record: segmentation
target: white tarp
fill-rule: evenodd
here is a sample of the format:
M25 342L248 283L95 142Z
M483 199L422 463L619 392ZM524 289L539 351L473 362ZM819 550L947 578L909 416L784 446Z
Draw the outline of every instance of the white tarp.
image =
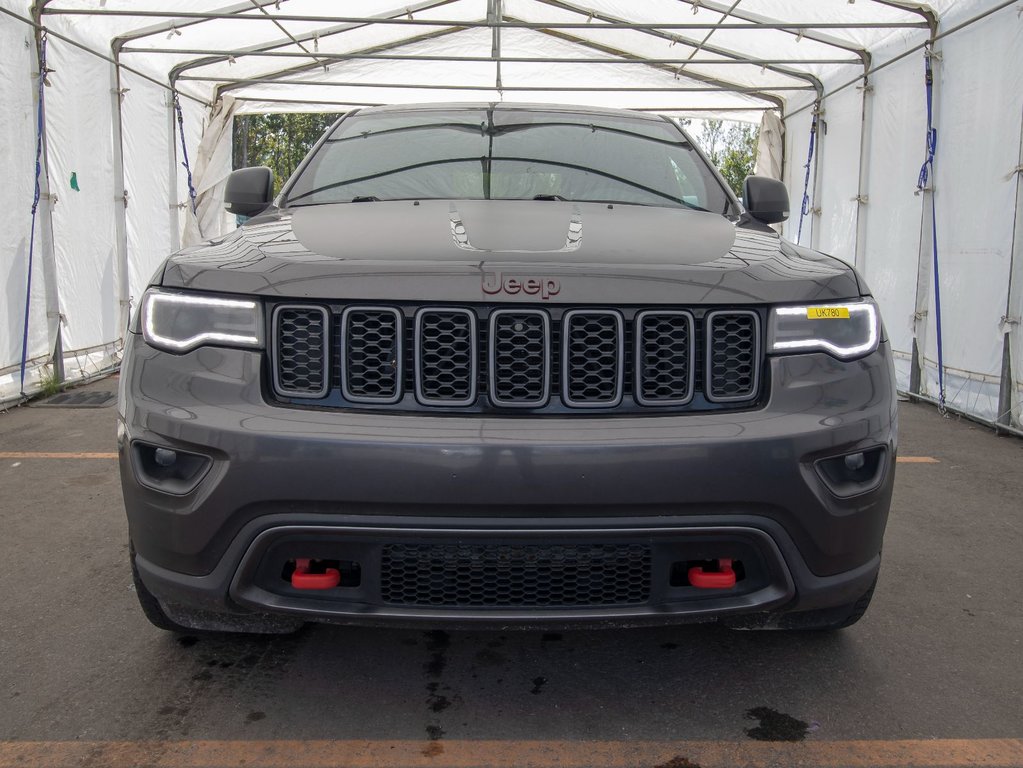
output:
M33 72L37 71L34 36L30 27L8 21L0 25L0 101L5 106L0 111L0 137L5 158L5 177L0 186L0 208L4 213L4 225L0 230L0 277L3 281L3 306L0 310L0 393L18 392L20 385L20 366L23 348L26 293L28 279L31 208L33 198L37 119L34 92L37 85ZM44 243L48 238L43 217L37 214L35 247L33 255L27 352L29 360L45 358L52 345L53 336L48 327ZM26 385L35 390L39 363L29 366L30 377Z
M36 388L60 331L67 377L83 377L116 361L128 302L136 302L159 261L181 244L221 234L234 224L219 208L231 159L231 119L236 114L300 110L339 111L368 104L434 101L533 101L621 106L696 118L717 117L759 122L762 128L757 171L782 178L790 187L792 217L783 227L784 236L856 264L880 302L896 356L899 388L910 388L916 348L921 393L937 397L937 349L928 193L917 195L916 180L924 154L925 110L922 45L932 33L918 3L833 0L644 0L405 0L285 0L230 7L221 0L49 0L40 19L49 36L50 85L46 90L47 177L57 200L44 196L37 221L27 348L30 391ZM1020 181L1014 170L1023 159L1023 22L1015 4L999 0L936 0L927 5L938 15L934 121L939 133L935 179L945 383L949 404L978 417L997 420L1011 403L1011 423L1020 427L1023 371ZM10 171L0 195L9 222L0 236L0 274L5 278L5 308L0 314L0 401L17 395L22 350L30 208L34 181L36 40L34 28L9 14L0 14L0 135ZM798 235L813 102L825 92L809 175L807 212ZM177 87L199 216L193 216L177 120L167 86ZM0 7L26 20L32 15L28 0L0 0ZM1005 346L1011 349L1012 383L1002 386ZM121 94L108 57L118 51ZM486 22L496 12L503 19L498 36ZM213 12L223 18L198 19L186 14ZM878 68L864 81L863 60Z

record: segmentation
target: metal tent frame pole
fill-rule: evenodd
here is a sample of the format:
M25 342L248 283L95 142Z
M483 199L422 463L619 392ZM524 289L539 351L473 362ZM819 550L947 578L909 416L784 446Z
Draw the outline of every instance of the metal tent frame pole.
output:
M294 99L254 96L236 96L236 101L257 103L306 105L311 106L330 106L343 107L347 109L369 107L385 106L382 102L368 102ZM703 107L672 106L660 107L629 107L630 111L641 112L683 112L706 113L748 112L768 111L776 108L772 106L764 106L751 105L747 106ZM242 109L240 114L255 114Z
M61 8L44 10L44 14L75 16L103 16L197 20L229 19L246 21L365 24L371 23L398 26L464 26L468 28L489 28L494 25L487 21L465 21L438 19L395 18L377 19L373 17L289 14L264 14L136 10L119 10L102 8L86 9ZM651 30L711 30L722 29L744 31L755 31L759 29L773 29L797 32L802 30L808 40L815 30L826 29L840 30L929 28L926 22L784 22L762 17L763 21L755 20L751 23L689 22L611 22L598 25L602 29ZM502 22L502 26L509 28L534 29L591 29L595 26L588 22ZM826 44L842 47L853 45L837 39ZM701 0L700 5L711 9L711 3ZM735 13L736 18L747 18L752 15L741 16Z
M197 68L230 61L238 57L249 55L284 55L307 58L307 54L295 52L277 52L277 48L285 47L292 44L290 37L237 49L196 49L195 53L203 58L188 61L177 65L170 70L169 78L172 83L180 73ZM362 28L368 25L343 24L294 36L298 41L323 40L353 30ZM413 13L449 4L458 0L426 0L406 7L401 13ZM117 38L124 44L154 34L159 34L167 31L167 24L141 35L127 35ZM172 52L167 49L148 49L131 47L131 53L153 53ZM331 55L316 53L320 59L331 60ZM320 66L318 63L310 66Z
M860 65L860 59L844 58L791 59L759 58L643 58L632 54L622 53L621 58L559 57L500 56L501 63L573 64L702 65L725 66L732 65L764 67L771 65L811 64L816 65ZM145 48L126 45L120 49L123 54L143 55L150 54L197 55L212 54L210 62L195 62L195 66L207 66L233 59L250 58L309 58L308 54L295 51L280 51L249 48L233 49L163 48ZM326 61L368 60L473 63L487 63L495 60L493 56L467 56L436 54L338 53L320 51L315 54L320 59ZM328 34L323 32L318 39L323 40ZM284 44L274 43L275 47Z
M130 307L129 254L126 217L129 198L125 177L123 133L123 100L126 96L126 91L122 89L120 66L115 63L110 67L111 91L112 160L114 181L112 192L114 199L115 244L117 253L120 322L118 326L121 332L120 341L124 342L129 320ZM114 57L116 62L117 56L115 52Z
M537 0L535 1L584 16L589 16L601 22L600 27L606 28L609 23L621 23L622 19L604 14L591 12L586 9L563 0ZM820 80L811 74L799 70L772 64L760 64L764 69L807 82L813 86L819 98L823 90L823 85ZM640 30L647 35L671 42L679 43L693 47L697 45L696 41L677 34L670 34L656 29ZM701 48L708 53L723 56L744 63L753 64L748 57L732 50L710 45L705 42ZM594 29L593 25L583 25L590 30ZM715 29L721 28L718 24Z
M1015 205L1012 247L1010 261L1008 293L1005 313L1002 320L1003 334L1003 351L1002 372L999 395L999 413L996 421L1003 428L1023 428L1023 393L1016 390L1016 379L1023 368L1023 359L1014 360L1012 355L1013 339L1018 340L1023 332L1023 258L1023 114L1021 114L1020 143L1017 167L1013 171L1015 175ZM1014 409L1018 411L1013 419Z

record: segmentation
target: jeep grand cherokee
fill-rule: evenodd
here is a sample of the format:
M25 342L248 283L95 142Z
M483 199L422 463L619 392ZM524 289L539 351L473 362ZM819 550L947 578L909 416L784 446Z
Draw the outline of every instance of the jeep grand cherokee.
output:
M892 489L896 446L895 388L889 346L869 288L849 265L783 240L768 226L787 217L788 195L780 181L747 178L743 206L675 120L636 113L568 107L491 104L374 108L349 113L334 123L275 199L269 168L236 170L226 186L227 210L253 217L229 236L174 253L155 275L134 318L123 365L119 418L120 465L137 595L149 620L167 630L290 631L308 621L472 626L623 625L715 620L742 627L839 628L860 618L874 590Z

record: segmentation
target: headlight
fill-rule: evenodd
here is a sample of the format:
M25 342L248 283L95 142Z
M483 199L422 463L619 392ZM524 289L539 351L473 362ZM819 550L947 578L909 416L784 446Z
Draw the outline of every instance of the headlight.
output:
M263 327L259 303L252 300L220 297L203 294L170 292L151 288L142 299L141 327L144 338L152 346L172 352L182 353L207 344L225 346L259 348L263 346Z
M844 360L850 360L870 353L877 349L880 337L880 324L878 308L872 300L861 300L849 302L782 307L773 308L771 312L768 335L768 351L772 353L793 353L815 351L822 351Z

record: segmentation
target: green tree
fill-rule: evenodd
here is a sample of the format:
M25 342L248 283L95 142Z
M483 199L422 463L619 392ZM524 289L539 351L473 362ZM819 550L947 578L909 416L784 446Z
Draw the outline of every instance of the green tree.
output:
M711 161L719 170L735 194L741 196L743 182L754 170L759 132L759 128L753 124L718 120L706 120L702 127L699 142Z
M235 117L233 130L234 168L262 165L268 166L274 171L275 194L279 192L284 182L294 171L312 146L336 119L338 113L286 113L282 114L247 115Z

